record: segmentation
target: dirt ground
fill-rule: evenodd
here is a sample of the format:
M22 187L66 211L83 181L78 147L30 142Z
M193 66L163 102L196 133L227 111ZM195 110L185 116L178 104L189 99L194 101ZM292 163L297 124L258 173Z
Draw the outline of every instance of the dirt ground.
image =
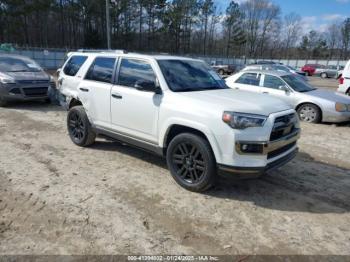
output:
M83 149L73 145L68 136L65 126L66 113L61 108L40 103L17 103L0 110L0 254L208 254L335 254L350 255L350 141L349 122L341 125L322 124L316 125L302 124L302 137L300 141L300 153L292 162L260 179L243 181L232 178L221 178L217 186L204 195L186 191L175 184L168 171L164 160L134 148L100 139L93 147ZM336 80L325 80L335 84Z

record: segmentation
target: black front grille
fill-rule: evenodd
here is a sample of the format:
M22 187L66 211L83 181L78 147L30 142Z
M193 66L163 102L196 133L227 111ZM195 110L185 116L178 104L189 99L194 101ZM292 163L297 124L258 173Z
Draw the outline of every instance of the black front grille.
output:
M42 97L46 96L48 91L48 87L38 87L36 88L23 88L23 91L26 96L31 97Z
M10 90L9 93L16 94L21 94L21 92L19 88L14 88Z
M279 117L278 116L275 120L274 126L271 133L270 140L270 141L274 141L284 137L291 133L295 130L295 125L297 121L296 115L293 113L291 114Z
M297 142L293 142L293 143L287 145L275 150L268 153L267 158L268 159L274 158L275 157L279 155L284 153L289 150L295 146Z
M45 84L49 84L49 81L47 80L19 80L18 83L26 85Z

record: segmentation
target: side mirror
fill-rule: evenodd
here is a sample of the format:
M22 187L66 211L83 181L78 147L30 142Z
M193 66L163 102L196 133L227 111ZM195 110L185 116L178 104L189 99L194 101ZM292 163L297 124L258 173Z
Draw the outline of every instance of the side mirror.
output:
M157 94L159 94L161 93L161 89L159 85L156 83L158 83L157 81L153 82L155 81L139 80L141 81L137 81L134 86L137 90L142 91L149 92L153 92Z
M278 89L282 91L285 91L287 93L291 92L290 91L288 87L284 85L281 86L280 85Z

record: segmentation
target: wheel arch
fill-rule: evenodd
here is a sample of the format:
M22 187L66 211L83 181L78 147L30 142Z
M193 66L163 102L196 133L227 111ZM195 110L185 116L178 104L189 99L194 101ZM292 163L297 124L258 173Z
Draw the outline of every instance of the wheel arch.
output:
M187 125L181 124L171 124L167 129L162 140L163 154L166 155L166 151L172 139L178 135L182 133L188 133L195 134L201 137L206 140L209 144L213 152L214 156L217 162L219 160L220 156L219 150L213 137L204 130L200 128L196 127L191 127Z
M81 106L83 105L81 101L80 102L79 98L71 98L69 102L68 110L69 109L70 109L76 106Z

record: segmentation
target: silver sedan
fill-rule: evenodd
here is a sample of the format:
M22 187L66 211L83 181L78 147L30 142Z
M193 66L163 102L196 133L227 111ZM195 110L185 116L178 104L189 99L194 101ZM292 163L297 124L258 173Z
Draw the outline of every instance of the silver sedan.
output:
M249 91L277 97L291 104L296 110L301 120L304 121L313 123L324 122L339 122L350 121L350 97L337 93L329 91L317 89L299 78L291 74L275 71L270 71L252 70L250 71L242 71L226 79L226 83L230 88Z

